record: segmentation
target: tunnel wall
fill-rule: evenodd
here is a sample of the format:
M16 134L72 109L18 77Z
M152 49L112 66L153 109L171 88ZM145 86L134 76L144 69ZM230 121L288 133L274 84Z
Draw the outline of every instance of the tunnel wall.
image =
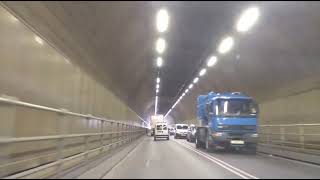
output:
M12 99L17 99L24 102L59 109L66 109L72 112L83 114L90 114L94 116L114 120L123 121L140 125L141 121L135 112L134 112L109 90L96 80L94 76L81 67L75 64L56 49L44 40L41 42L36 40L37 35L25 25L2 7L0 6L0 93L1 97ZM113 131L120 131L116 124L102 124L97 120L88 120L84 118L69 116L62 116L57 113L31 109L26 107L22 107L0 103L0 116L1 120L0 133L0 138L38 137L45 136L97 133ZM56 160L57 152L57 145L60 141L54 140L41 141L9 144L0 144L0 177L51 162ZM83 137L64 140L64 145L63 156L68 157L83 152ZM100 137L91 138L92 142L88 144L88 148L93 149L101 146ZM127 133L119 136L104 137L103 141L113 143Z
M319 118L320 114L319 110L320 104L320 89L314 89L309 91L290 96L279 98L275 100L266 102L260 104L260 124L265 125L270 125L303 124L312 124L314 125L302 126L304 125L296 126L290 126L260 127L260 133L274 133L274 135L269 136L269 140L273 144L281 144L276 142L281 140L281 133L283 134L282 137L286 143L283 143L287 146L291 146L299 148L311 149L315 149L319 150L319 138L318 134L320 126L314 124L319 124ZM261 135L261 141L267 143L268 143L268 139L266 135ZM299 136L303 134L309 134L304 136ZM291 133L296 135L287 135Z
M96 81L94 77L87 73L82 68L72 64L72 60L68 59L44 41L40 45L35 39L36 35L23 24L17 20L3 8L0 6L0 34L1 38L0 45L0 93L17 98L22 101L55 108L63 108L75 112L83 114L91 114L99 117L103 117L116 120L128 120L138 122L140 121L136 114L100 83ZM46 113L42 113L35 111L29 111L25 109L15 108L15 124L12 132L8 134L1 134L1 136L28 136L56 134L53 125L56 117ZM37 123L41 123L41 128L34 127Z

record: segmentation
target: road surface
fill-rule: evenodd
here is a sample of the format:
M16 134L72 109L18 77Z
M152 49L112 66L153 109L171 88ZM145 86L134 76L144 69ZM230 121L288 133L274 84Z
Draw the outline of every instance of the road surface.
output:
M316 179L320 177L320 167L315 165L311 165L279 158L233 152L208 153L203 150L197 150L194 144L189 143L185 140L176 140L172 138L168 141L158 141L154 142L152 138L149 137L144 139L142 143L136 147L133 151L108 173L104 178L138 179L159 178L163 179L176 178L192 179L197 178L229 178L245 179L276 178L297 179L301 178Z

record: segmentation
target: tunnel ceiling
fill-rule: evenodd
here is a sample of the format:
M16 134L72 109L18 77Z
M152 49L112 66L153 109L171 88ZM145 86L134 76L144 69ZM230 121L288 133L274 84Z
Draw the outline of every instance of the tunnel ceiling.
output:
M155 42L158 36L155 28L155 13L162 7L166 7L170 15L170 23L168 32L163 36L167 41L168 47L164 57L164 65L160 71L161 83L159 109L160 113L165 113L174 103L181 88L188 85L205 61L215 50L223 36L234 33L234 25L241 12L253 3L262 9L260 22L249 33L238 37L233 52L225 55L192 92L178 112L185 114L179 118L187 118L192 117L194 113L196 96L209 91L242 91L253 95L260 101L269 99L274 95L287 95L295 92L288 90L280 91L285 86L304 81L304 87L311 88L319 83L319 43L320 17L319 4L302 2L295 3L289 2L51 2L46 2L3 2L7 7L68 56L73 62L78 63L92 73L135 111L139 114L145 114L153 109L157 71L155 63L156 53L154 48Z

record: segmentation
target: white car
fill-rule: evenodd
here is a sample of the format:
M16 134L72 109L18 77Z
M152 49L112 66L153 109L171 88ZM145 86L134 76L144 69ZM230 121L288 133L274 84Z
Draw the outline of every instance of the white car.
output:
M165 139L169 140L169 132L167 123L163 122L158 122L157 124L156 122L155 128L154 141L155 141L159 138L167 138Z
M188 133L189 126L186 124L176 124L175 127L176 131L175 129L175 135L174 137L175 139L180 138L186 138Z

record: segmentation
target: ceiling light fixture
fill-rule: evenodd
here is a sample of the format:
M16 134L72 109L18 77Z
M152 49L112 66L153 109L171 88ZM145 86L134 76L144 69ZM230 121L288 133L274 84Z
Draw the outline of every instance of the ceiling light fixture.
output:
M169 16L167 10L163 9L162 9L158 11L156 18L156 24L158 32L162 33L163 32L167 31L169 24Z
M190 84L188 88L191 89L193 88L193 84Z
M229 36L224 39L222 41L219 46L218 51L219 53L224 54L230 51L232 48L234 44L234 41L232 37Z
M163 59L160 57L158 57L157 60L157 65L158 67L162 67L163 63Z
M237 23L236 28L238 32L245 32L249 30L257 21L259 17L259 9L256 7L251 7L249 8L243 12L239 19Z
M217 57L215 56L211 56L207 63L207 66L210 67L214 66L217 62Z
M156 51L160 54L161 54L165 51L166 47L166 43L164 39L163 38L159 38L156 42Z
M202 76L206 73L206 69L204 69L206 68L202 69L199 73L200 78Z

